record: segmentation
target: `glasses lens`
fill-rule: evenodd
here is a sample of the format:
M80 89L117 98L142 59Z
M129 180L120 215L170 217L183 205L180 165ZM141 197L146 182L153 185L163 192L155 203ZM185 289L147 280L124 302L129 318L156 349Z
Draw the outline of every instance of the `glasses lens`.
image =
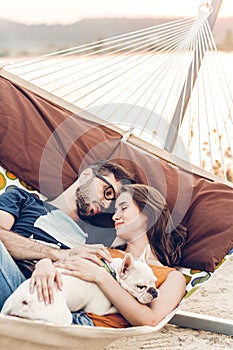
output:
M104 191L104 195L105 199L110 200L114 200L115 198L115 192L113 187L111 186L107 187Z
M106 200L115 200L116 198L115 191L111 183L100 174L94 169L93 168L93 172L96 177L100 179L108 185L108 187L104 189L104 196Z

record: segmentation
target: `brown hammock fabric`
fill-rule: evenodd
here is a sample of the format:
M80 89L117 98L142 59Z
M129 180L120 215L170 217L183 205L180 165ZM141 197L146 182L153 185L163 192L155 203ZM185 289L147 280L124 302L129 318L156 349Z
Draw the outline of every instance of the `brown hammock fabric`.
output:
M189 236L183 252L182 266L209 271L213 271L216 266L220 261L233 246L233 232L232 228L233 206L233 188L224 183L214 182L175 167L167 162L147 154L138 151L122 141L122 136L117 132L112 130L106 125L102 125L89 121L47 101L29 91L6 79L0 77L0 113L1 117L0 132L0 164L7 169L49 198L54 198L70 185L77 177L80 170L85 166L98 160L109 159L119 162L134 173L138 182L145 183L156 187L166 196L175 224L181 221L188 227Z

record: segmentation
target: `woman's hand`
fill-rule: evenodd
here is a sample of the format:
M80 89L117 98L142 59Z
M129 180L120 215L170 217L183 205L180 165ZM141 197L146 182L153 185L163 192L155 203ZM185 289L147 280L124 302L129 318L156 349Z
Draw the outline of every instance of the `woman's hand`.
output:
M57 284L58 289L62 290L62 279L61 274L54 266L51 260L49 259L42 259L37 263L34 271L31 277L30 282L30 292L32 293L34 292L34 288L36 288L39 302L40 301L44 301L46 305L47 304L52 303L54 299L54 282L58 283Z
M83 280L90 282L98 283L104 277L107 272L104 267L100 259L98 265L86 259L81 258L77 256L71 259L67 259L62 261L55 262L53 266L64 269L64 271L62 271L62 274L77 277Z
M100 266L102 266L102 261L98 258L102 258L111 263L112 259L112 258L109 252L105 246L101 244L91 244L93 245L83 244L85 245L81 245L78 247L70 249L64 249L59 251L60 255L59 261L60 260L72 260L73 262L73 258L76 259L76 256L77 257L89 260L95 263Z

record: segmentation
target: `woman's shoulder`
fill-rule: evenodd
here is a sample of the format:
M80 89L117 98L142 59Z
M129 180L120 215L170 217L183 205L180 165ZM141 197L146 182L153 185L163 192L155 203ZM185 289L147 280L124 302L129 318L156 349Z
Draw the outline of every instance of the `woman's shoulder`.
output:
M178 271L174 268L172 268L167 266L149 265L151 268L153 272L157 279L156 286L157 287L159 287L166 279L171 272L176 271Z

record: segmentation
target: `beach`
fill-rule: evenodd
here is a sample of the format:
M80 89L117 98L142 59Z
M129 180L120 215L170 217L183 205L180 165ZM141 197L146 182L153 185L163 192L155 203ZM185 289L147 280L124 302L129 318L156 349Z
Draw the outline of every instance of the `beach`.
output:
M113 342L103 350L120 350L124 349L131 350L153 350L151 349L166 350L171 349L176 350L180 349L197 350L195 349L210 350L233 349L233 335L231 336L216 333L186 328L182 328L169 324L159 331L152 335L141 336L121 339ZM233 307L232 288L233 266L233 255L224 264L219 267L210 280L209 280L194 293L182 306L181 310L201 314L233 320Z

